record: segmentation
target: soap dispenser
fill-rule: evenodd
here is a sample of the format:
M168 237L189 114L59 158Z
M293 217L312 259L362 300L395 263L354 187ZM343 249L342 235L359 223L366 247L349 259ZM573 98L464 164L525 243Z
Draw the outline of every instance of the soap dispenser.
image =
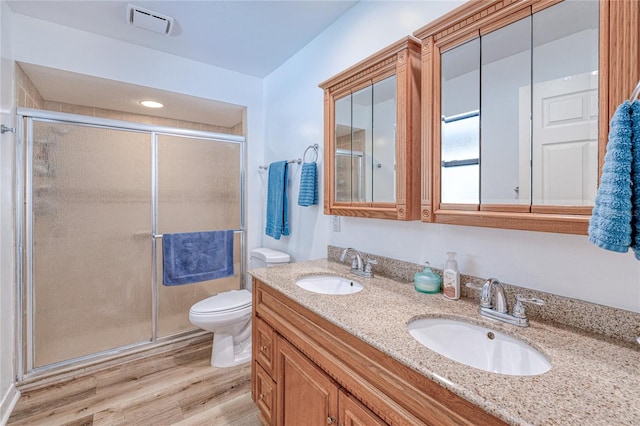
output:
M429 266L429 262L425 262L425 267L421 272L417 272L414 276L414 284L415 288L418 292L427 293L439 293L441 284L441 279L439 275L431 270Z
M460 298L460 276L456 259L456 252L447 252L448 257L443 274L444 281L443 290L443 295L449 299L456 300Z

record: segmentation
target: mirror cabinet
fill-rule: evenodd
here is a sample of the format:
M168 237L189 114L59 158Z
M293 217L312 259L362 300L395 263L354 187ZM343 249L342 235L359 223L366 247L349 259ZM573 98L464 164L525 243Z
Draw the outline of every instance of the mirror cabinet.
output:
M419 40L409 36L358 63L319 85L324 91L324 149L325 153L324 214L402 220L417 220L420 214L420 140L420 56L421 46Z
M640 74L638 59L639 2L607 1L596 2L547 0L491 1L467 3L413 33L422 41L422 159L421 220L430 222L579 234L586 234L607 142L608 120L618 104L629 96Z

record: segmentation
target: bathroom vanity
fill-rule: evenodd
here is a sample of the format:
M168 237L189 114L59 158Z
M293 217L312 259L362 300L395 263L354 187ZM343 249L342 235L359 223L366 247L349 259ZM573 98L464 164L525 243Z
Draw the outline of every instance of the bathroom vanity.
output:
M294 284L301 276L326 274L349 276L347 266L326 260L316 260L273 268L253 270L253 324L252 395L260 410L261 421L268 425L302 424L309 425L377 425L548 424L612 424L639 424L640 408L634 399L640 383L640 373L634 363L640 352L633 344L532 321L530 327L520 328L480 318L477 304L466 300L448 301L439 294L432 295L417 293L410 284L382 277L368 279L354 278L363 284L363 290L351 295L329 295L310 292ZM428 349L413 339L407 330L407 324L415 319L426 317L450 318L480 324L513 336L533 346L551 360L552 370L536 376L513 376L492 373L465 366Z
M484 423L503 424L502 422L404 365L281 294L259 280L254 280L253 354L253 396L259 408L262 421L270 425L294 424L317 425L333 424L398 425L443 424L455 425Z

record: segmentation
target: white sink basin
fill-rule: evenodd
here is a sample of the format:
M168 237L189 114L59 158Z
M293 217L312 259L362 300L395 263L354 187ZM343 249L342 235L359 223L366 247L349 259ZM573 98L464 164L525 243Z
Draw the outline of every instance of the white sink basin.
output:
M517 339L502 333L480 326L461 321L441 318L425 318L412 321L408 326L409 333L420 343L432 350L449 358L472 367L491 372L508 375L528 376L542 374L550 370L551 364L545 356L529 345Z
M344 295L357 293L363 289L363 285L360 283L351 279L339 276L325 275L316 275L314 276L308 276L297 280L296 285L308 291L324 294L335 295Z

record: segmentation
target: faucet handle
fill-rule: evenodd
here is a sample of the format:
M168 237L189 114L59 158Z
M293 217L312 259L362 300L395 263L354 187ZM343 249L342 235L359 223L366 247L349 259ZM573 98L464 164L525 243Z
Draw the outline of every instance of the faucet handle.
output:
M376 265L379 263L377 259L369 258L367 258L365 268L365 272L368 273L372 272L372 265Z
M471 282L466 282L465 286L480 291L481 291L481 297L480 306L486 308L491 308L491 299L490 288L487 280L485 284L481 285Z
M545 305L545 301L541 299L535 298L527 298L520 294L515 295L516 301L517 301L513 309L513 316L519 318L526 318L525 308L522 303L529 303L537 305Z

